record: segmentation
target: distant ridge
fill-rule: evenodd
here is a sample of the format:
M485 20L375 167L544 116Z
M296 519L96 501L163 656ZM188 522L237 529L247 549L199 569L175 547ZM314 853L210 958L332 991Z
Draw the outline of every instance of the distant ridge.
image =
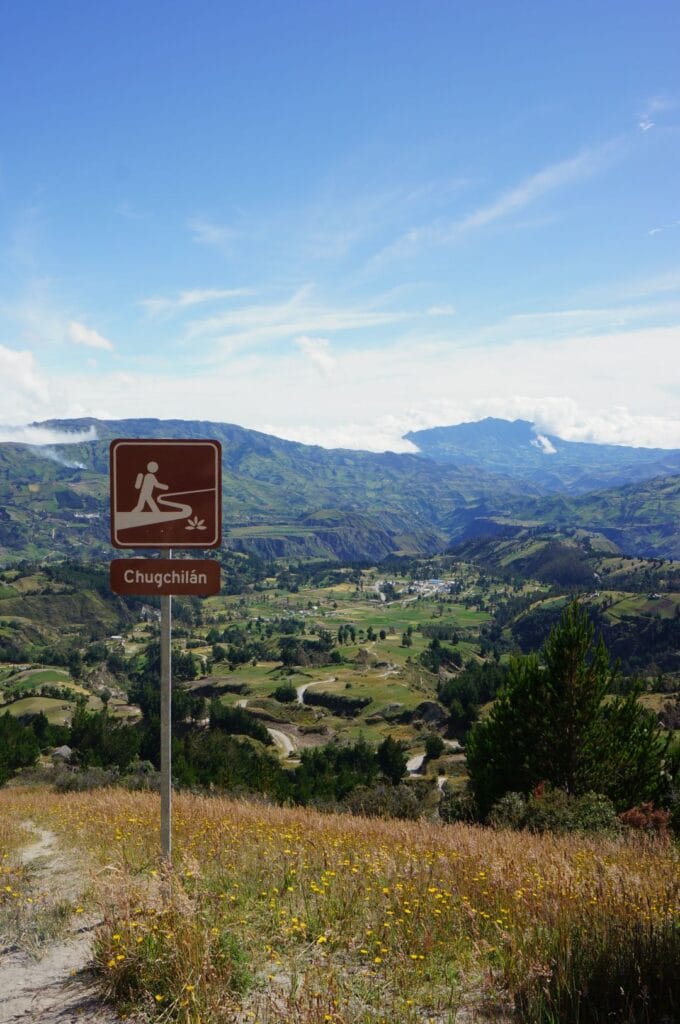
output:
M574 494L584 494L592 491L680 473L680 449L657 449L566 441L554 435L540 433L533 423L521 419L510 421L490 417L479 421L409 432L403 437L416 445L421 453L441 464L475 465L487 472L503 473L515 479L530 481L546 490Z
M444 550L464 539L529 528L592 531L607 537L624 553L661 557L680 557L680 452L582 444L539 436L528 421L487 420L407 434L421 448L418 454L375 453L304 445L231 424L202 421L143 419L108 420L84 419L53 419L37 425L48 430L82 432L94 428L99 439L44 447L13 442L0 443L0 564L21 559L108 558L111 554L108 519L108 447L112 437L213 437L223 444L224 543L232 549L271 558L377 562L389 555L420 555Z

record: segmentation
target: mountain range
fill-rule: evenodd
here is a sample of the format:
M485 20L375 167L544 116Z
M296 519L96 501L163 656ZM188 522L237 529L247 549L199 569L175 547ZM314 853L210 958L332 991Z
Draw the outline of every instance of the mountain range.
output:
M575 443L539 433L529 422L491 419L407 434L418 450L415 454L373 453L304 445L230 424L175 420L88 420L49 420L38 425L51 431L89 432L98 439L45 447L0 442L0 563L26 558L109 557L108 492L108 445L114 437L216 438L223 447L223 509L225 544L234 549L274 557L376 561L390 554L423 554L445 549L476 536L540 529L587 530L627 554L680 558L680 451Z
M566 441L554 435L542 433L530 422L523 420L508 421L494 418L487 418L477 422L438 427L406 434L405 438L415 444L422 454L442 465L475 466L485 471L509 475L515 479L531 482L546 491L574 494L580 494L658 477L680 474L680 451Z

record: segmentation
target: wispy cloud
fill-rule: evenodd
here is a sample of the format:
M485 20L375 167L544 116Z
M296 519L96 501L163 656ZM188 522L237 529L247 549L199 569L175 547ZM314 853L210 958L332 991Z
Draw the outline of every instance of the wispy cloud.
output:
M77 321L72 320L68 322L67 335L68 339L74 344L107 351L112 351L114 347L112 342L95 330Z
M187 221L187 226L192 233L193 241L199 244L221 247L233 240L236 237L237 233L234 229L199 218L189 218Z
M362 306L341 307L314 300L312 287L308 285L299 289L288 299L282 302L246 305L189 323L187 338L192 341L198 338L213 338L222 351L233 351L237 348L258 343L279 341L298 337L351 331L361 329L381 327L407 319L410 315L403 312L383 310Z
M643 106L639 116L638 127L643 131L647 131L656 126L652 118L676 108L678 104L675 99L667 95L662 94L658 94L649 98Z
M153 316L168 313L172 313L198 305L254 294L253 290L245 288L225 289L211 289L205 288L181 291L178 295L171 297L155 296L140 301L139 305L145 309L147 313Z
M134 221L144 221L149 219L150 215L127 200L122 200L116 207L116 213L120 216L127 220Z
M306 252L313 260L331 260L344 258L359 245L370 245L370 239L385 238L385 232L393 232L396 225L406 226L413 217L431 216L433 211L451 203L451 197L471 184L470 179L459 177L428 180L420 183L392 184L379 189L360 190L348 196L338 184L336 180L301 211L299 218Z
M680 293L680 265L647 277L641 277L618 281L614 284L588 288L581 291L586 301L612 303L622 301L627 304L631 299L645 298L668 293Z
M295 339L295 345L309 360L322 376L329 378L336 366L336 361L331 350L331 344L328 339L303 336Z
M625 325L662 318L666 320L680 316L680 301L668 301L637 305L630 304L602 307L578 308L514 314L505 323L521 327L532 324L543 330L551 326L555 327L562 324L566 330L572 331L580 326L586 329L601 328L604 324L617 325Z
M467 233L506 219L512 215L528 207L542 197L558 189L585 180L598 172L612 160L620 147L620 140L611 140L597 147L584 149L574 156L563 161L549 165L525 179L490 203L453 222L438 221L409 231L379 254L378 259L403 256L423 245L440 245L454 242Z
M680 227L680 220L676 220L669 223L664 224L653 228L648 231L648 235L652 236L660 234L667 230L675 228Z

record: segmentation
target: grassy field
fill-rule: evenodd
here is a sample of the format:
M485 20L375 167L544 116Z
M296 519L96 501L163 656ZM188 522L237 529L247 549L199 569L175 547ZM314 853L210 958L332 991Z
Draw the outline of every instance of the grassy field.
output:
M31 818L89 854L97 884L90 892L104 919L96 937L96 967L104 993L124 1010L142 1010L146 1019L187 1024L289 1024L448 1024L493 1019L538 1022L675 1022L680 1001L680 855L676 846L658 841L542 837L473 827L360 819L185 795L176 798L174 871L166 874L158 859L158 801L153 795L114 791L58 796L46 789L0 791L0 843L12 835L8 824Z
M46 697L27 697L12 702L4 707L10 714L16 717L20 717L44 713L50 723L54 725L64 725L70 722L76 705L62 700ZM88 700L88 710L98 710L102 707L101 700L91 695Z
M601 596L611 596L615 603L607 611L608 616L615 619L625 616L637 616L671 618L678 614L677 610L680 606L680 594L668 592L659 597L652 598L647 595L632 594L611 592L603 592Z
M0 678L0 706L16 717L21 717L44 713L51 725L69 724L76 706L75 699L77 695L87 697L87 709L93 711L100 710L103 706L102 701L86 687L72 680L68 670L55 667L47 667L39 669L29 668L11 671ZM73 695L73 700L44 696L33 691L39 691L42 686L54 686L69 692Z

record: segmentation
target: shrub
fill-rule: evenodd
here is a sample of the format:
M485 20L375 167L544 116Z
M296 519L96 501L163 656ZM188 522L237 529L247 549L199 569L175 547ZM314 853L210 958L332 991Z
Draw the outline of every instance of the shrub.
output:
M526 820L527 802L523 794L516 792L508 792L495 803L489 815L489 824L496 829L505 827L515 829L523 828Z
M119 781L119 775L117 769L106 769L99 767L91 767L75 770L64 768L57 771L54 777L54 787L59 792L78 792L103 788L112 786Z
M290 681L279 686L272 692L271 696L280 703L294 703L297 699L297 691Z
M446 783L439 802L439 815L442 821L449 823L462 822L471 823L479 820L479 812L473 795L470 791L458 792L451 790Z
M525 827L532 831L604 833L614 834L620 831L620 825L612 802L602 794L590 792L577 797L570 796L561 790L546 789L545 791L531 795L527 804Z
M345 717L355 717L372 701L372 697L349 697L338 694L314 691L306 691L305 696L305 704L326 707L337 715Z
M440 757L444 750L444 740L436 733L430 733L425 740L425 752L428 760L435 760Z
M160 792L160 785L161 775L150 761L143 761L139 760L134 762L129 766L121 780L122 785L127 789L131 791L147 791Z
M645 802L619 814L619 819L622 824L630 828L648 831L663 836L668 835L671 812L666 810L656 809L651 802Z
M417 793L408 786L378 784L372 787L361 786L356 789L346 798L345 803L351 813L367 817L392 818L415 820L423 814L423 804Z
M492 827L505 827L540 832L564 833L573 832L617 834L621 827L612 803L606 796L591 792L578 797L570 796L561 790L540 786L527 800L521 793L509 792L494 804L488 819Z

